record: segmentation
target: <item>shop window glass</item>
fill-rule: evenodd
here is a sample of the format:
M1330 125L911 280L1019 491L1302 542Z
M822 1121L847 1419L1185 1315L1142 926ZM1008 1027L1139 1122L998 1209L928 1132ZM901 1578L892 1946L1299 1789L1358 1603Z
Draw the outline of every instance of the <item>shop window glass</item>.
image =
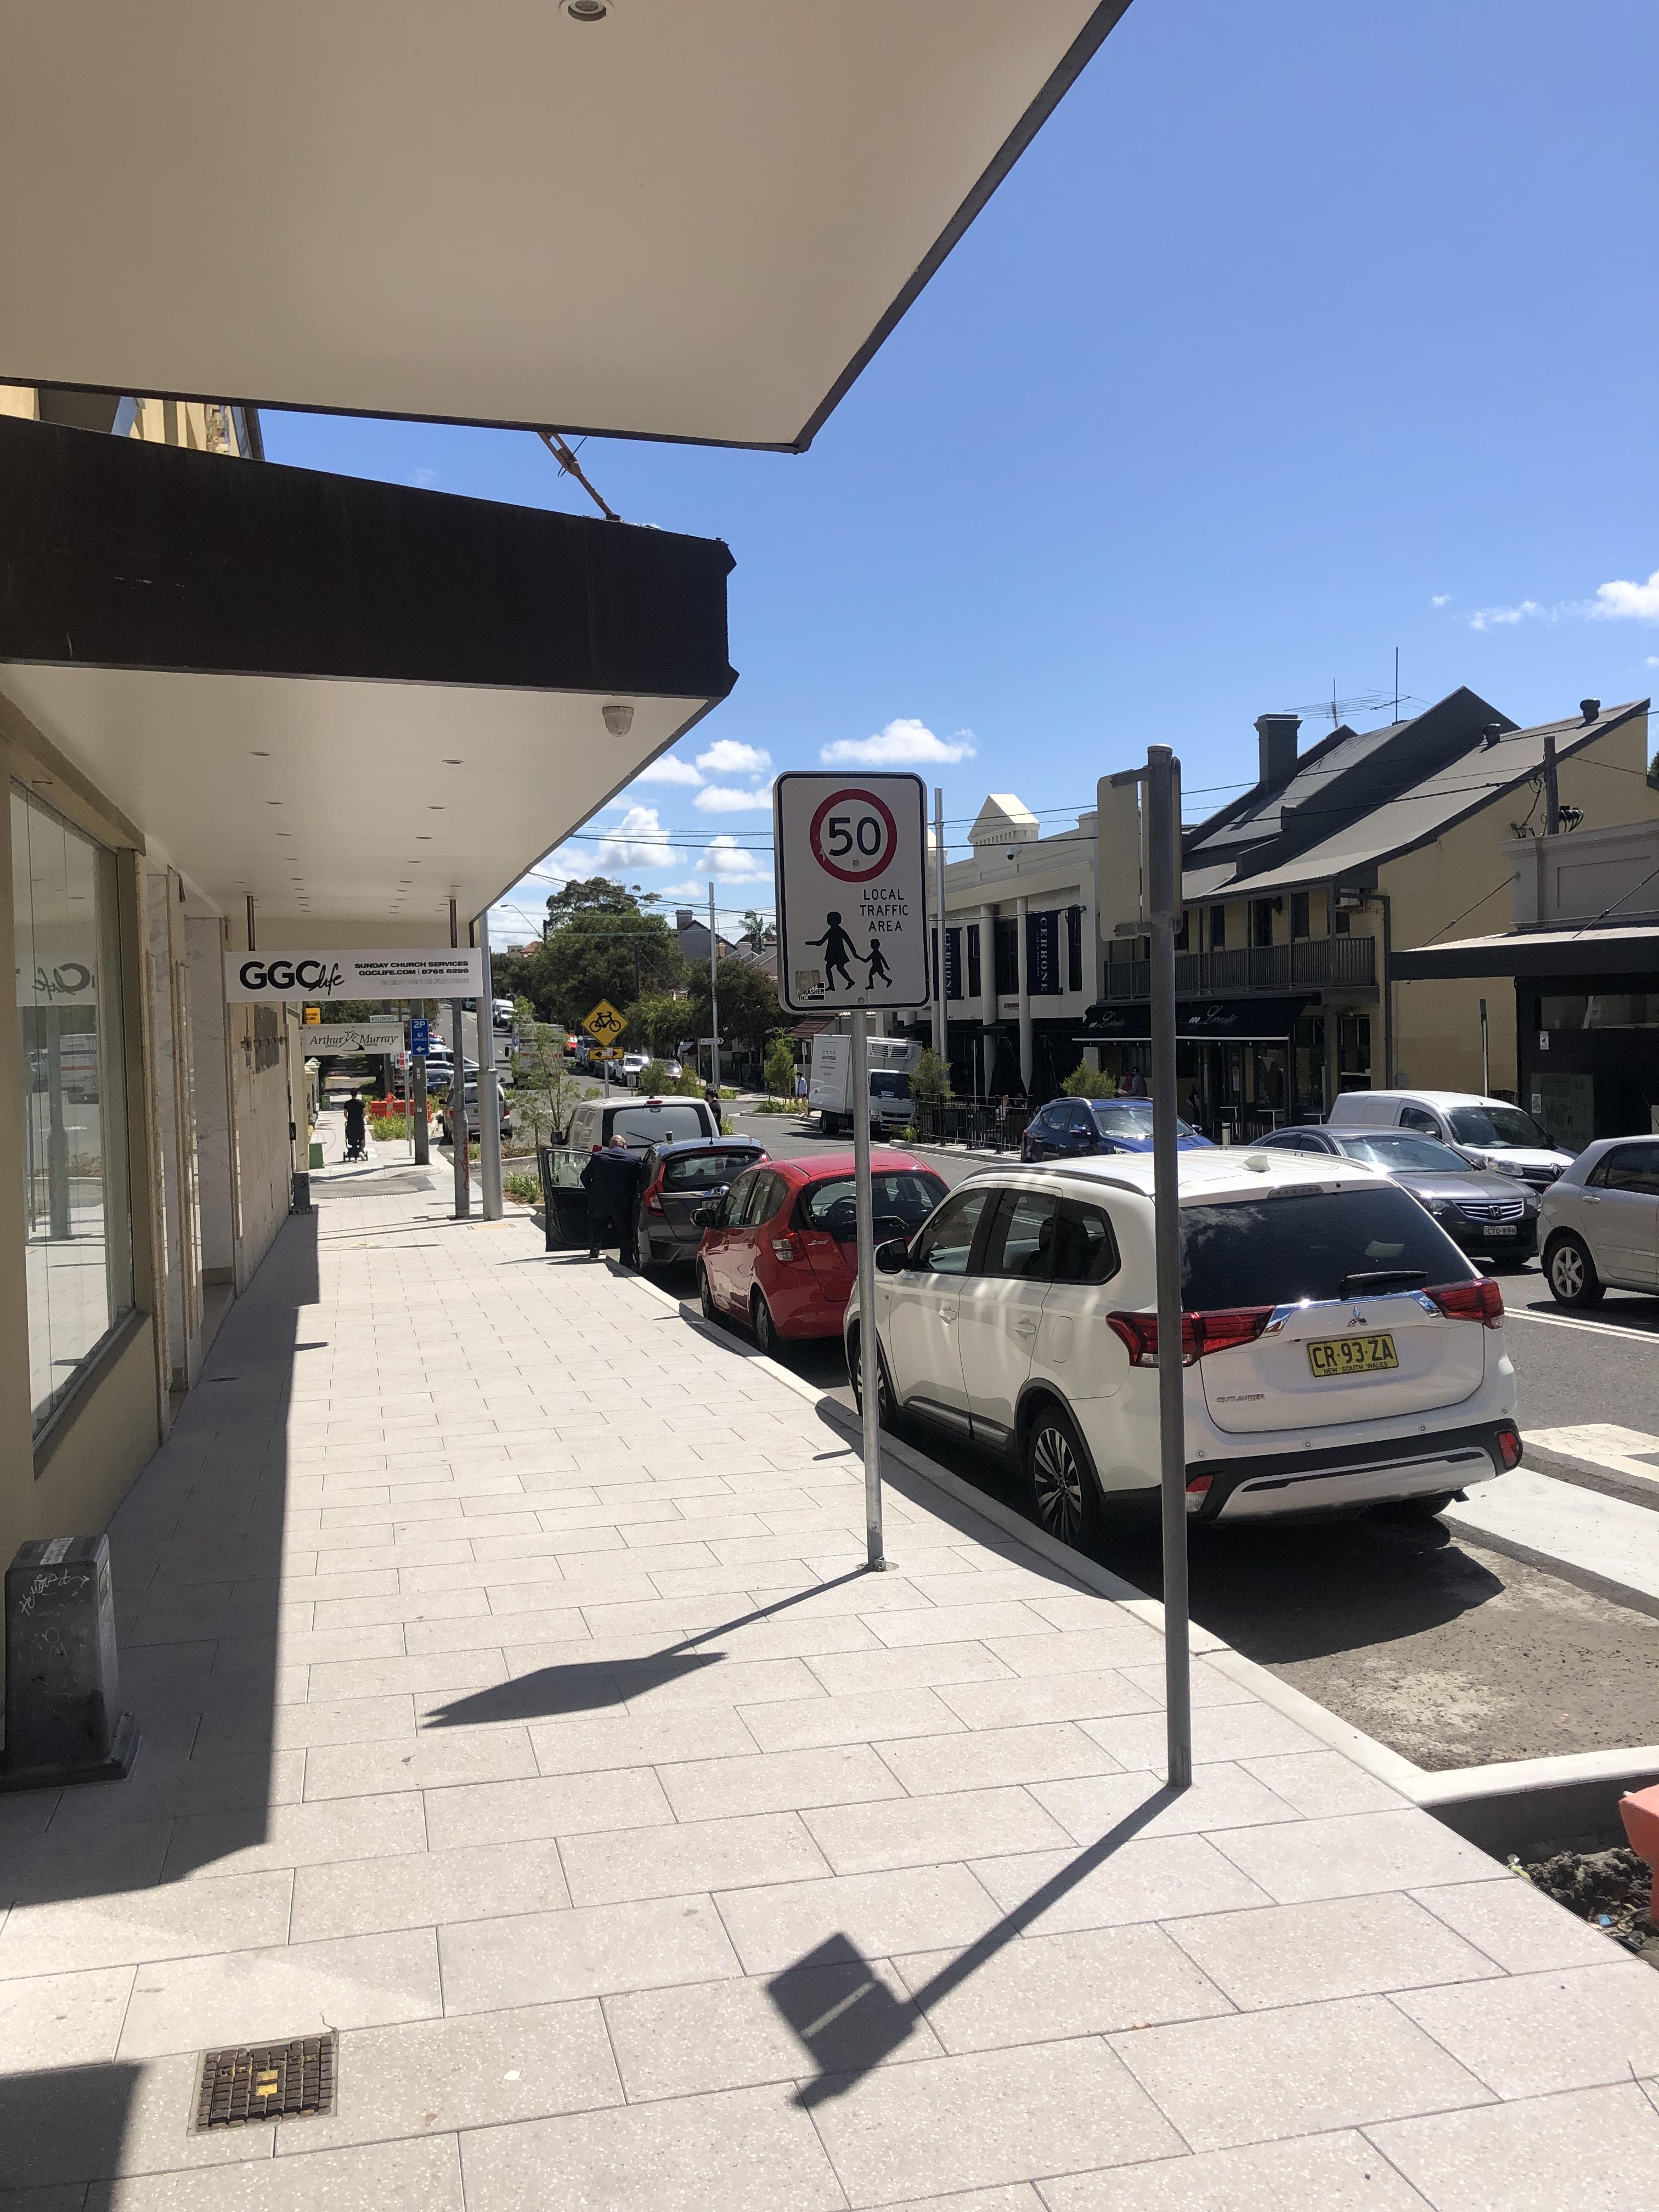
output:
M1310 895L1306 890L1295 892L1291 895L1291 933L1293 940L1308 939L1310 936Z
M9 799L17 994L21 1040L27 1330L33 1419L38 1429L62 1401L83 1364L134 1301L113 856L15 786Z
M1540 999L1539 1028L1550 1030L1585 1030L1659 1028L1659 994L1629 993L1610 994L1544 995Z
M1208 935L1210 949L1213 951L1224 949L1226 942L1226 909L1224 903L1210 907Z
M971 924L967 930L968 996L979 997L982 992L982 977L980 924Z

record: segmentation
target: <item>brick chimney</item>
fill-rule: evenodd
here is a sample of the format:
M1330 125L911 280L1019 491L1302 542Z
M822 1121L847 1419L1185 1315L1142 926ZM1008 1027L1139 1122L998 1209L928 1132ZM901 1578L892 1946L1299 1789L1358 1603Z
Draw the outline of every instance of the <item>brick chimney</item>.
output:
M1280 713L1260 715L1255 723L1259 740L1259 783L1271 790L1286 785L1296 772L1300 718L1294 714Z

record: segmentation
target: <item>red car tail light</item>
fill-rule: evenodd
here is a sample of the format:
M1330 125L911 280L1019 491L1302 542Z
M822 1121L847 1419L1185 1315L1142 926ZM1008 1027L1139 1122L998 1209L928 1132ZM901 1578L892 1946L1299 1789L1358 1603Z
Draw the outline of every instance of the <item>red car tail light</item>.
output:
M802 1255L800 1245L793 1235L787 1233L772 1240L772 1249L775 1257L781 1262L793 1262L799 1261Z
M1511 1471L1520 1464L1522 1457L1522 1443L1517 1430L1508 1425L1499 1428L1497 1437L1498 1450L1504 1471Z
M645 1208L660 1214L665 1211L660 1196L664 1182L664 1170L659 1168L644 1191L641 1202Z
M1477 1320L1492 1329L1502 1326L1504 1310L1501 1290L1495 1279L1481 1278L1476 1280L1428 1288L1424 1294L1449 1318Z
M1240 1347L1259 1339L1272 1317L1273 1308L1265 1307L1190 1312L1182 1315L1182 1364L1189 1366L1209 1353ZM1121 1312L1108 1316L1109 1325L1126 1346L1132 1366L1155 1367L1158 1361L1158 1322L1154 1314Z
M1189 1513L1200 1510L1205 1503L1215 1479L1209 1473L1188 1476L1185 1485L1187 1510Z

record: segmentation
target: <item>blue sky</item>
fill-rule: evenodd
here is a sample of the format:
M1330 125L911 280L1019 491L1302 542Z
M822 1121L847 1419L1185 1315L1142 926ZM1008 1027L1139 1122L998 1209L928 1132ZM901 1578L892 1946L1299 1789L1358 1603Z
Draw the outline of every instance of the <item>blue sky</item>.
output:
M1659 525L1652 392L1659 357L1651 225L1659 179L1650 100L1659 71L1659 14L1648 0L1402 0L1373 9L1313 0L1133 0L1127 15L951 259L803 458L589 440L582 464L626 520L723 538L730 545L733 696L682 746L684 781L641 785L566 848L554 872L611 871L668 893L706 879L714 839L723 911L770 901L769 770L817 765L826 748L954 755L921 770L943 785L956 842L988 790L1012 790L1056 827L1091 804L1097 778L1170 741L1182 755L1190 817L1254 776L1255 714L1300 708L1305 743L1321 732L1316 702L1391 695L1397 645L1402 693L1425 703L1465 682L1522 722L1650 692L1659 665ZM271 459L525 503L592 511L531 435L267 414ZM515 894L521 914L540 911L545 882Z

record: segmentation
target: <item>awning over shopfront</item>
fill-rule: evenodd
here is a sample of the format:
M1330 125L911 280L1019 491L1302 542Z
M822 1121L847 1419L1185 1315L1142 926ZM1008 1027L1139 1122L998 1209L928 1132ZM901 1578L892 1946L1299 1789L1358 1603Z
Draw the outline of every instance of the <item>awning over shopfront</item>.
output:
M362 941L356 922L374 924L374 943L445 944L450 896L464 920L479 912L731 690L725 604L730 553L714 541L0 418L0 716L20 714L223 910L240 915L251 893L264 940L295 945ZM606 729L605 705L633 709L625 734Z
M1124 10L1123 0L293 0L279 9L182 0L160 12L103 0L17 0L7 9L0 82L0 381L802 449L925 285Z
M1178 1002L1176 1024L1177 1041L1286 1042L1310 999L1297 997ZM1088 1046L1150 1039L1150 1004L1139 1002L1126 1005L1103 1004L1090 1008L1085 1018L1085 1029L1074 1041Z
M1637 974L1659 970L1659 926L1650 924L1639 927L1583 927L1564 930L1522 930L1395 952L1390 960L1390 971L1398 981L1461 978Z

